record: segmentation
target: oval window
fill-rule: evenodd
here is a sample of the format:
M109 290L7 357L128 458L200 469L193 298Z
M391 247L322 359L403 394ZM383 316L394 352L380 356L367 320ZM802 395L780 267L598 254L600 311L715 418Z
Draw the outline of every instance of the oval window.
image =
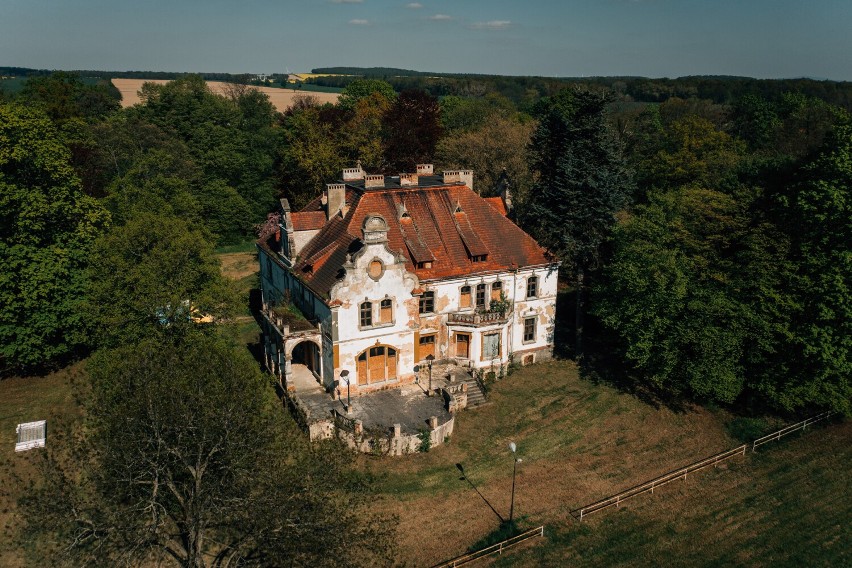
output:
M368 269L368 273L371 278L378 279L382 275L383 271L383 263L379 260L373 260L369 265Z

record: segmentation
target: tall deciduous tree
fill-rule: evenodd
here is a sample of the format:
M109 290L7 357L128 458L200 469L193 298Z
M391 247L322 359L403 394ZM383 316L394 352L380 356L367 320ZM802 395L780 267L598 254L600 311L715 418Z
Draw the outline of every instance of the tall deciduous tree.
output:
M416 164L431 162L442 131L440 119L440 108L437 99L424 91L414 90L406 90L401 93L385 115L383 134L386 160L391 173L412 172Z
M114 351L100 352L86 365L91 378L91 392L85 402L86 426L81 440L64 455L53 450L44 465L45 483L22 503L28 523L24 536L38 540L32 561L45 565L165 565L199 568L210 566L371 566L388 564L393 525L368 513L369 493L365 480L347 467L351 454L336 444L311 445L282 411L271 387L247 353L212 335L192 335L176 341L146 341Z
M625 357L646 379L663 391L730 403L747 387L747 380L758 373L770 375L782 369L777 360L779 343L787 329L785 313L792 306L783 289L790 271L784 260L786 249L783 238L766 225L754 223L749 213L749 200L694 186L651 194L649 203L638 208L616 228L615 255L595 289L593 310L621 340Z
M85 293L84 271L93 242L108 224L109 215L92 197L85 196L70 164L70 153L51 121L42 112L13 105L0 105L0 373L48 366L68 356L87 343L87 324L79 312L79 304Z
M598 267L601 246L609 237L615 222L615 214L626 206L633 189L633 181L619 148L605 121L605 111L609 98L604 94L582 90L565 89L544 103L539 113L539 123L530 143L530 167L538 179L531 191L523 217L525 223L544 246L557 255L562 262L563 270L573 275L577 284L577 356L582 355L582 314L586 271Z
M762 384L761 389L781 406L790 409L812 406L833 408L848 415L852 412L852 260L852 126L841 126L829 134L819 154L802 168L797 180L780 197L782 227L791 240L791 258L796 268L796 278L793 290L798 308L793 312L792 341L784 348L789 357L789 373Z
M232 315L235 304L234 292L222 275L208 234L202 229L194 228L182 219L142 212L121 226L117 226L97 241L92 254L87 312L98 327L100 345L111 346L132 343L147 337L184 335L197 327L196 319L210 316L215 320L224 320Z
M501 116L495 113L479 128L475 130L460 132L442 139L438 144L436 152L436 162L449 169L472 169L476 176L474 183L481 194L488 195L497 185L501 175L505 172L511 182L517 203L523 201L532 183L532 178L526 158L525 153L536 124L530 120L523 122L516 119Z

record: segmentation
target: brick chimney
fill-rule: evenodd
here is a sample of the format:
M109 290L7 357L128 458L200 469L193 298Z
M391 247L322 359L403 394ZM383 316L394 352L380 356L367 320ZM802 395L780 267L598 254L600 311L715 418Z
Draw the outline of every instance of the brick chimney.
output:
M400 183L401 186L417 186L419 182L419 174L415 173L399 173Z
M433 175L433 164L416 164L416 173L419 175Z
M327 221L346 207L345 196L346 188L345 184L327 184L325 195L325 198L327 210Z
M443 172L443 183L448 184L458 182L462 182L471 189L473 189L473 170L451 170Z
M364 179L365 179L365 188L371 188L384 187L385 183L384 175L378 174L373 175L366 175Z

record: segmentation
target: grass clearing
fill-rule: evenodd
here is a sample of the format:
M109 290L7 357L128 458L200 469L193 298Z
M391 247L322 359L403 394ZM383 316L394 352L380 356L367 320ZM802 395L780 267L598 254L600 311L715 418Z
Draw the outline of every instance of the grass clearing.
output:
M573 363L560 361L523 368L493 385L490 405L459 414L453 440L426 453L394 458L358 456L360 467L376 475L379 494L376 507L397 514L400 561L412 566L427 566L465 552L495 532L500 521L461 477L455 464L461 462L469 479L502 517L508 517L512 467L508 443L515 440L522 462L518 467L515 515L521 528L546 525L546 539L533 541L491 561L493 566L646 566L668 564L675 566L835 566L850 565L849 465L852 461L852 423L831 424L763 446L758 453L734 459L631 500L619 508L598 512L579 525L568 511L739 443L735 437L759 427L718 410L690 407L678 410L650 405L609 386L580 380ZM20 422L47 418L49 445L52 428L80 417L71 389L82 368L78 365L42 378L11 379L0 382L0 465L3 479L32 479L39 450L14 454L14 426ZM24 566L20 551L13 549L10 527L16 520L15 502L23 486L4 482L0 494L0 566ZM236 324L233 331L249 339L258 335L254 320Z
M727 426L736 419L724 411L690 407L680 410L650 405L610 387L581 380L570 362L555 362L524 368L494 385L489 406L459 414L451 442L428 453L396 458L362 458L362 466L377 475L383 508L400 516L399 535L403 560L414 566L429 565L459 555L498 527L499 521L485 502L462 480L455 463L462 463L468 477L503 518L508 517L512 467L508 442L517 442L519 458L515 512L522 517L521 528L548 525L546 545L530 545L500 560L498 565L555 566L578 562L586 565L685 564L711 565L753 563L743 558L739 547L756 547L764 557L778 559L784 565L796 565L797 556L784 549L785 538L772 530L795 521L796 539L803 547L820 545L827 561L844 560L836 552L850 546L848 531L836 546L828 544L839 519L849 518L849 507L834 500L848 492L848 476L840 465L849 462L849 451L837 452L845 435L848 447L849 425L841 425L797 439L753 456L732 459L717 470L702 471L649 495L637 497L617 511L599 512L579 527L568 511L712 454L739 445L732 433L741 434L742 424ZM795 519L804 513L794 504L775 521L779 498L812 504L808 522ZM819 483L802 484L819 472L824 476ZM735 532L742 524L752 536ZM804 491L793 499L786 494Z
M25 566L21 552L14 547L14 528L19 521L16 503L27 483L38 475L37 462L42 449L35 449L25 452L15 453L14 448L16 439L15 428L19 423L45 419L47 423L47 445L51 444L52 433L67 426L80 418L80 410L73 393L73 383L80 378L82 365L78 364L43 377L10 378L0 381L0 477L3 481L0 485L0 566L7 567Z

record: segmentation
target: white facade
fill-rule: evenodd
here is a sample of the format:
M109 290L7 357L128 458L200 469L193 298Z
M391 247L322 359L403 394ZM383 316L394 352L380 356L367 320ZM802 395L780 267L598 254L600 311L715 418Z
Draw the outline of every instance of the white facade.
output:
M414 381L416 365L422 365L429 353L438 361L455 361L461 365L483 370L496 369L512 361L525 364L552 356L557 288L557 264L521 268L511 271L471 274L464 277L421 282L406 266L412 265L405 257L390 250L387 245L387 223L380 215L366 218L363 228L363 247L346 259L342 276L330 291L328 299L320 299L290 271L290 261L267 247L259 246L262 290L265 304L287 297L321 328L315 339L323 365L314 373L325 387L331 389L343 370L348 370L353 393L389 388ZM291 354L267 341L267 354L270 350L287 360L275 362L280 373L289 368ZM490 311L492 297L506 308L503 313Z

